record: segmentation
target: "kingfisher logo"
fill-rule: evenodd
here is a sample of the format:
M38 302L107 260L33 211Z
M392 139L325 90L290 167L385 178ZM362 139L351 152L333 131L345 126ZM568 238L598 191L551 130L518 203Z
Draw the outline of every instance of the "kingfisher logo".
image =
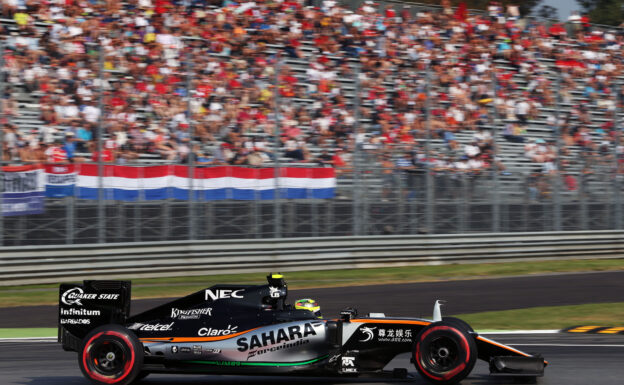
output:
M175 308L171 308L171 318L174 319L186 320L193 319L198 319L202 316L212 316L212 308L190 309L186 310Z

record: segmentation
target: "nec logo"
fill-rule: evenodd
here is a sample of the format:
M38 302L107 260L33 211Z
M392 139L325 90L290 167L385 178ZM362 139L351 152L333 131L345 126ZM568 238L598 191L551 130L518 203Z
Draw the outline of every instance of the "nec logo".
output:
M205 292L205 300L209 300L215 301L219 299L234 298L243 298L243 294L239 294L245 290L243 289L236 290L226 289L222 289L216 290L206 289Z

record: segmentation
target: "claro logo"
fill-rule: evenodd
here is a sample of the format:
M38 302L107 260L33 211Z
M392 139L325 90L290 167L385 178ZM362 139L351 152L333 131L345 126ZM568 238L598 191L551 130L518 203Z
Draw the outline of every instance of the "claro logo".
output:
M234 326L228 325L227 328L223 329L203 328L199 329L198 334L198 335L203 337L210 336L226 336L237 332L237 330L238 326Z
M227 289L220 289L216 290L207 289L205 292L205 300L209 300L215 301L219 299L236 298L243 298L242 291L243 293L244 289L235 290Z

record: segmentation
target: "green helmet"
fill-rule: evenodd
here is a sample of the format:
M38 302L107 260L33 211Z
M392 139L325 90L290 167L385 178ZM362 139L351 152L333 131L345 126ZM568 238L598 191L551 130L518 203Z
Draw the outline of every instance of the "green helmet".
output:
M311 299L300 299L295 302L295 309L304 310L306 310L312 312L316 318L322 318L322 313L321 315L320 307L315 300Z

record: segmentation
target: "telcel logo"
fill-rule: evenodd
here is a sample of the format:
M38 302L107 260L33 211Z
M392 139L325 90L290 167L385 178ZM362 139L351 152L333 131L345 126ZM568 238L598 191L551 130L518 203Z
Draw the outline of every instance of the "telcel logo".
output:
M127 328L131 330L149 331L153 331L157 332L162 331L171 331L173 327L174 323L172 322L173 323L165 324L158 324L160 323L153 324L135 323L132 325Z
M216 290L206 289L205 292L205 300L210 300L215 301L219 299L234 298L243 298L243 294L239 294L245 290L243 289L236 290L226 289L222 289Z

